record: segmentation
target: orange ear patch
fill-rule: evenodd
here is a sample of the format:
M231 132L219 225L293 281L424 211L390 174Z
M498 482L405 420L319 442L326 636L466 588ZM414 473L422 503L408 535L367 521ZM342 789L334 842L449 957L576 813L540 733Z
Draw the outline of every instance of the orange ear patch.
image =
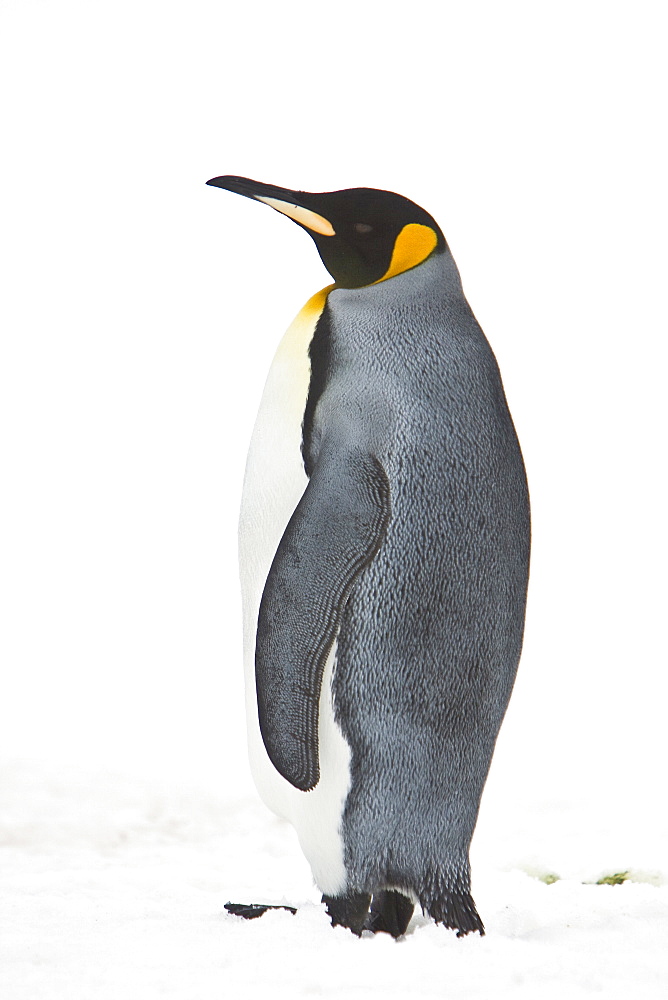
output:
M437 245L438 239L434 230L430 227L422 224L410 223L403 227L396 239L389 268L385 274L375 283L389 279L420 264L428 257Z

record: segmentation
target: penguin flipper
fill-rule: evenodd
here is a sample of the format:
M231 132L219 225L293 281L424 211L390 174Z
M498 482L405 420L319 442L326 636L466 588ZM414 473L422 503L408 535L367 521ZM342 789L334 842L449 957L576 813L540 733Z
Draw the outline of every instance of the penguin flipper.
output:
M359 451L319 456L308 485L284 532L266 581L259 612L256 648L256 681L260 727L267 754L280 774L299 790L311 790L319 781L318 736L319 697L325 664L340 624L341 614L355 580L375 556L382 543L390 516L390 485L381 463L372 455Z

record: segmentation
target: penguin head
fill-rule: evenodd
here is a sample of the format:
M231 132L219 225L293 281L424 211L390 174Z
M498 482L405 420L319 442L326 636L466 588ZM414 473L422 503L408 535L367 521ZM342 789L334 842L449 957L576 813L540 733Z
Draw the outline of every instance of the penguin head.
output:
M392 192L368 188L356 188L331 192L314 193L295 191L235 176L226 175L210 179L207 183L262 202L292 219L312 237L325 266L340 288L358 288L389 279L420 264L435 252L442 252L447 246L440 228L429 214L413 202Z

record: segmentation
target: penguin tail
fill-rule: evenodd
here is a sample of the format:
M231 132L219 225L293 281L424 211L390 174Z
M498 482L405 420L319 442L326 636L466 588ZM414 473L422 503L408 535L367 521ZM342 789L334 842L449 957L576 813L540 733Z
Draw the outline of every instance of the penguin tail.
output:
M473 899L470 893L462 891L447 891L435 898L419 898L422 909L437 923L457 931L457 937L462 937L469 933L476 931L483 937L485 933L484 925L478 913Z

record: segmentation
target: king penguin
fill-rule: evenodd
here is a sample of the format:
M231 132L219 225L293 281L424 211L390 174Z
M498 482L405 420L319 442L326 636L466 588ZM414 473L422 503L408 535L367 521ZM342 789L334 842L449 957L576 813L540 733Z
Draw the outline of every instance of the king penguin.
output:
M458 270L440 227L424 209L393 192L364 188L309 194L234 176L220 176L206 183L266 204L295 222L311 236L334 282L309 299L281 341L268 376L248 454L239 526L250 765L265 804L294 826L333 925L403 935L416 904L436 921L463 934L485 931L471 894L469 848L498 732L509 700L521 652L529 565L530 515L524 465L495 357L464 296Z

